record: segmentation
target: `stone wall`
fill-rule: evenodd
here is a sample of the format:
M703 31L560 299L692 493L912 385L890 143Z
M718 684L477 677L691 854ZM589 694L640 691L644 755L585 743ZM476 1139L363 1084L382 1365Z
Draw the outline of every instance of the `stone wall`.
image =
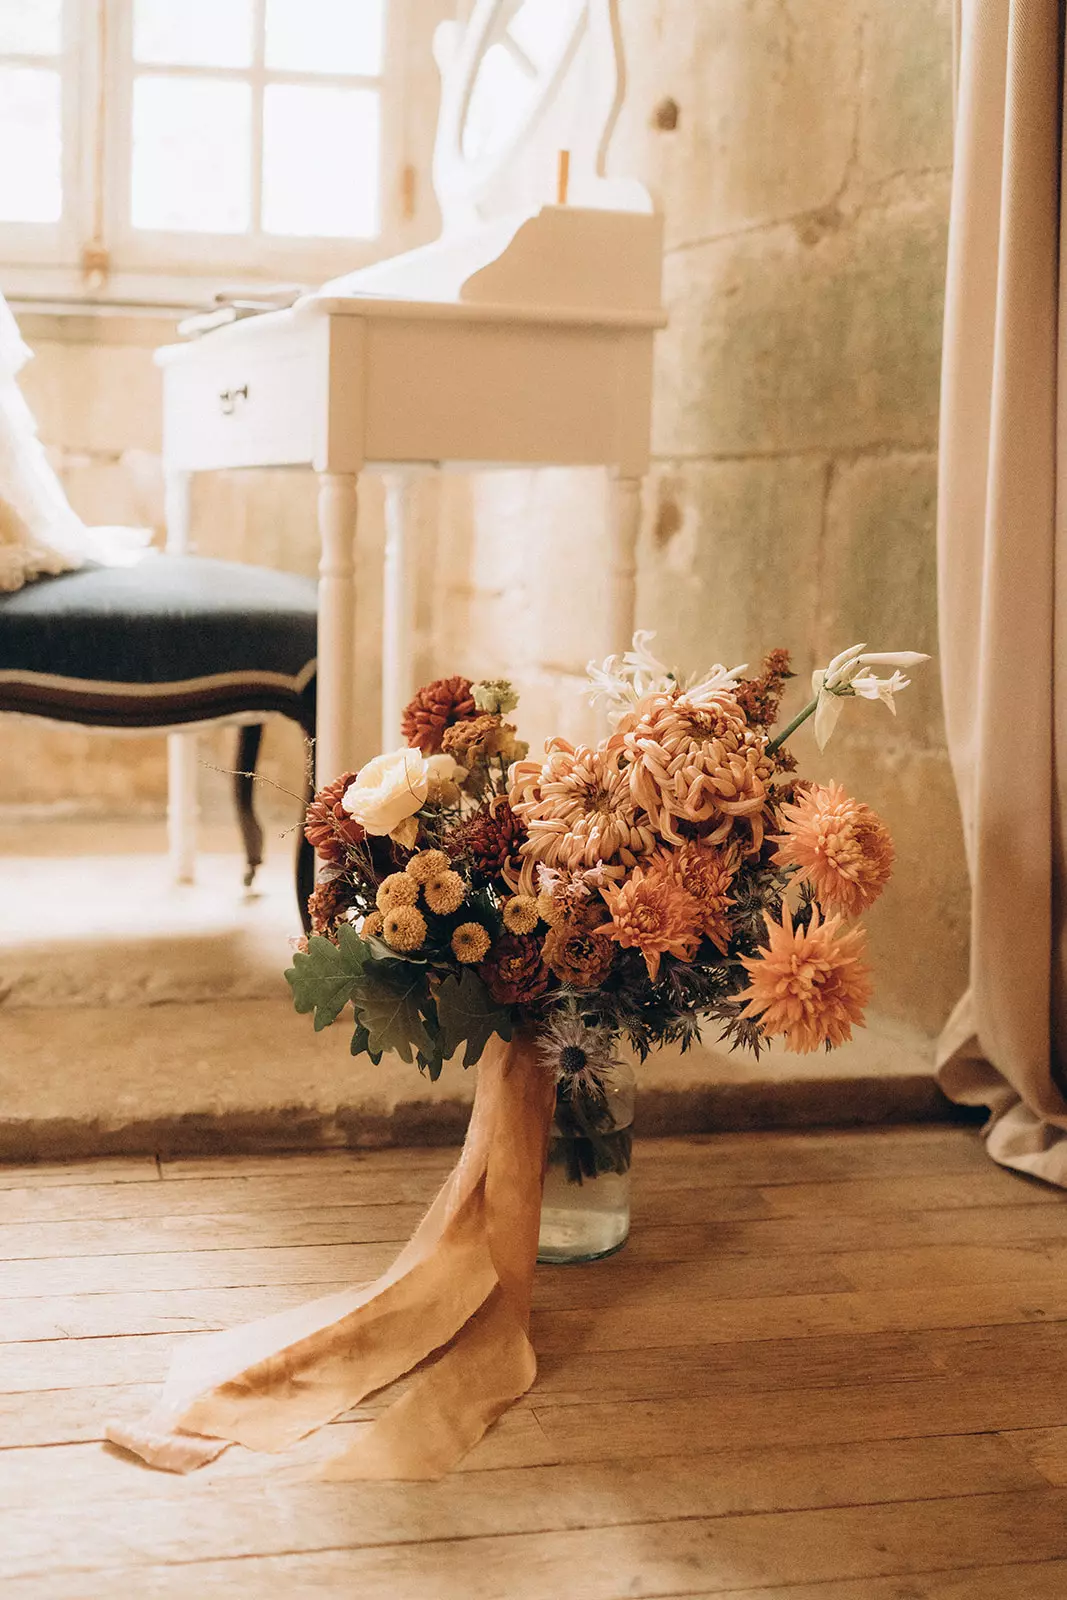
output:
M951 5L941 0L623 0L631 69L626 109L612 156L646 179L666 217L665 298L671 321L657 343L652 452L639 563L639 623L656 630L659 653L688 671L712 661L755 661L767 646L784 643L796 657L796 705L812 668L860 638L875 647L936 650L934 520L939 356L951 148ZM579 694L584 661L598 651L597 596L604 553L605 485L596 473L549 472L476 478L445 520L446 558L439 564L436 658L467 670L513 670L524 687L528 722L539 736L555 727L573 735L589 726ZM835 775L886 815L899 845L898 875L870 921L880 1010L928 1034L937 1031L964 983L968 909L965 866L933 662L903 699L895 723L880 706L849 705L827 756L819 760L809 733L796 746L817 776Z
M774 643L793 650L801 679L846 643L936 650L933 529L941 293L950 160L951 0L622 0L629 47L629 92L612 159L646 178L665 214L667 327L657 346L652 473L647 487L639 569L639 623L657 630L659 651L687 671L713 660L752 661ZM546 471L447 477L422 489L418 671L510 672L522 687L527 731L580 735L592 725L581 691L585 660L608 648L598 622L608 491L598 472ZM935 664L903 699L897 723L879 706L849 706L819 775L833 773L884 813L899 843L899 874L871 920L881 1011L927 1034L936 1031L964 981L967 896L956 808L944 745ZM77 509L95 520L160 520L158 383L149 352L169 331L160 321L89 323L36 320L25 331L39 352L25 383ZM163 793L162 740L124 741L9 724L0 802L73 800L100 808L159 807ZM317 555L313 484L305 474L267 473L197 482L193 528L201 551L313 571ZM365 750L376 745L380 490L367 484L361 528L360 666ZM265 770L291 788L299 783L300 750L285 730L271 730ZM205 797L219 799L221 779L205 772Z
M864 638L875 648L936 649L935 543L936 443L943 274L951 156L951 4L943 0L667 0L630 9L635 71L629 138L663 204L667 226L665 290L671 321L658 346L654 420L655 457L640 567L641 619L688 669L707 659L752 660L767 643L787 644L803 677L841 647ZM928 1031L937 1031L964 983L968 903L958 815L946 754L936 662L916 677L893 722L881 706L849 705L818 774L832 773L885 814L898 844L898 875L869 923L877 962L877 1006ZM675 131L647 133L651 112L669 96L679 107ZM814 743L805 735L796 744L806 761Z

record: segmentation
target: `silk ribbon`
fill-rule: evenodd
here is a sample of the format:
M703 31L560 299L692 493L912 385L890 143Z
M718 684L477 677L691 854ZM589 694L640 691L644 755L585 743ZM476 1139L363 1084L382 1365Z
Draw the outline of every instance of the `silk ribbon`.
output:
M106 1437L156 1467L186 1473L214 1459L231 1442L265 1452L279 1452L358 1405L366 1396L419 1367L407 1391L369 1425L345 1452L326 1461L318 1475L333 1479L434 1479L447 1473L506 1409L530 1388L537 1370L528 1330L548 1134L554 1105L554 1086L527 1036L506 1044L495 1038L483 1052L472 1114L461 1157L414 1234L387 1272L374 1283L327 1296L257 1322L195 1341L174 1359L158 1405L140 1422L109 1424Z

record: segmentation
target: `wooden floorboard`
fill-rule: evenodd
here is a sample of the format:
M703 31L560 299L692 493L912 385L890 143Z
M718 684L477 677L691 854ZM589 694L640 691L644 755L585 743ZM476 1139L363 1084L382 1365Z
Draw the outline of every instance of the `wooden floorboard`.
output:
M106 1422L147 1408L174 1353L200 1335L372 1276L387 1265L449 1168L449 1151L359 1152L0 1168L0 1589L5 1600L99 1600L125 1590L147 1598L363 1596L371 1600L612 1600L731 1595L736 1600L1063 1600L1067 1593L1067 1212L1061 1192L992 1168L973 1129L927 1128L719 1136L650 1142L637 1148L633 1240L616 1259L585 1268L538 1271L533 1333L542 1360L537 1385L442 1484L331 1484L308 1473L367 1426L385 1401L372 1400L279 1461L234 1449L192 1480L149 1472L101 1443Z

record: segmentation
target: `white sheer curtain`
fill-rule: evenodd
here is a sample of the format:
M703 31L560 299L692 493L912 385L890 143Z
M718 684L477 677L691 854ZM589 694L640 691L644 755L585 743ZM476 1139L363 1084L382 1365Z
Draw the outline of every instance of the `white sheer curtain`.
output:
M11 311L0 293L0 591L10 591L35 578L79 568L89 561L109 565L124 565L140 557L150 537L149 530L114 528L87 528L71 507L38 439L35 421L18 387L17 375L32 353L22 339Z
M969 985L940 1041L940 1082L960 1102L991 1107L988 1151L1004 1164L1067 1186L1067 525L1067 375L1063 307L1063 0L957 0L957 118L943 364L939 509L940 641L948 738L960 799L973 896Z

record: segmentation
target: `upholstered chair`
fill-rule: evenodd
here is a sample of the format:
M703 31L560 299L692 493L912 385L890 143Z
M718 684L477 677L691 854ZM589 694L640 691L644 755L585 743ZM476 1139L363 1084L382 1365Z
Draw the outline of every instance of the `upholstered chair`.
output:
M297 575L202 557L151 553L131 566L87 565L78 570L40 578L13 592L0 593L0 710L96 727L169 731L220 722L240 724L236 757L235 796L246 858L245 883L250 885L262 857L262 831L253 806L253 779L265 712L277 712L297 722L310 739L315 731L316 582ZM303 920L314 873L313 852L300 835L297 862L297 891Z

